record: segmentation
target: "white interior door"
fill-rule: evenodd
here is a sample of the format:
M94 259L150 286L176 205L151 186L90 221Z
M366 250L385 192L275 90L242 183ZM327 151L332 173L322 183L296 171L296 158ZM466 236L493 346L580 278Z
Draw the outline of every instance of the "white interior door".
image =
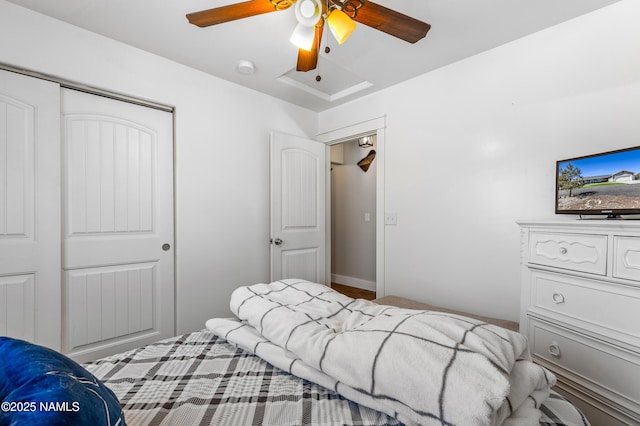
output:
M63 133L63 209L64 337L64 350L78 360L86 360L139 346L174 334L173 134L171 113L64 88L62 92Z
M319 283L326 284L326 242L325 195L327 146L324 144L300 137L272 132L271 137L271 280L290 278L300 278Z
M35 342L59 350L61 341L60 226L60 89L57 84L0 70L0 334Z

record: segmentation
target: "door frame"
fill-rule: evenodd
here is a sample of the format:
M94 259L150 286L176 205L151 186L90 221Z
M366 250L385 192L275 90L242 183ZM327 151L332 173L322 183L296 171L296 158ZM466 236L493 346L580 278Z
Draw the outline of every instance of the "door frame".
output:
M331 212L331 194L330 155L329 151L331 145L338 144L369 135L376 135L376 159L377 163L376 186L376 298L385 297L385 227L384 223L385 201L385 169L384 165L386 117L382 116L346 126L315 135L315 140L327 144L327 149L326 168L327 168L325 189L327 198L325 218L327 222L325 235L326 241L326 284L330 286L331 268L331 234L330 230Z

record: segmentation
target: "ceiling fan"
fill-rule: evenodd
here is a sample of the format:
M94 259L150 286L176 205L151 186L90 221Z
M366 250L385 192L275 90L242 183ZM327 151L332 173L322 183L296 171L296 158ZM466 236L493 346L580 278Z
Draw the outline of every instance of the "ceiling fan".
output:
M308 71L316 68L325 21L340 45L349 37L356 27L355 21L381 31L410 43L415 43L425 37L431 25L367 0L252 0L244 2L196 12L185 15L189 22L200 27L206 27L258 15L287 9L293 5L298 23L291 37L291 41L298 47L297 71Z

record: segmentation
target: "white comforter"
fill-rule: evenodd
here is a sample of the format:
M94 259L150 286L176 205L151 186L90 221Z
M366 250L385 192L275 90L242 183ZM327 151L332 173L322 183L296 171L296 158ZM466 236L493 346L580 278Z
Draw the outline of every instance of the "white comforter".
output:
M206 326L216 334L256 354L272 364L293 374L335 390L347 398L391 415L408 424L466 425L538 425L540 413L537 408L546 398L556 379L551 373L529 361L526 339L521 334L465 317L433 311L420 311L396 308L344 296L323 285L300 280L283 280L268 284L258 284L237 289L232 296L230 305L233 312L239 319L211 319Z

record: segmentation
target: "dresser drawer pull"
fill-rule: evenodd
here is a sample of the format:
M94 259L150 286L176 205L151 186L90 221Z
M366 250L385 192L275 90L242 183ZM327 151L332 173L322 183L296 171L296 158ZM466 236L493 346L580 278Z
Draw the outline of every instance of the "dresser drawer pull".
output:
M557 304L561 304L564 303L565 299L564 295L562 293L558 292L554 292L552 296L553 301Z
M559 346L556 342L552 342L551 346L550 344L548 350L548 351L550 355L556 358L560 358L561 354L560 348Z
M563 247L562 246L559 250L560 254L565 255L566 255L568 251L567 248Z

